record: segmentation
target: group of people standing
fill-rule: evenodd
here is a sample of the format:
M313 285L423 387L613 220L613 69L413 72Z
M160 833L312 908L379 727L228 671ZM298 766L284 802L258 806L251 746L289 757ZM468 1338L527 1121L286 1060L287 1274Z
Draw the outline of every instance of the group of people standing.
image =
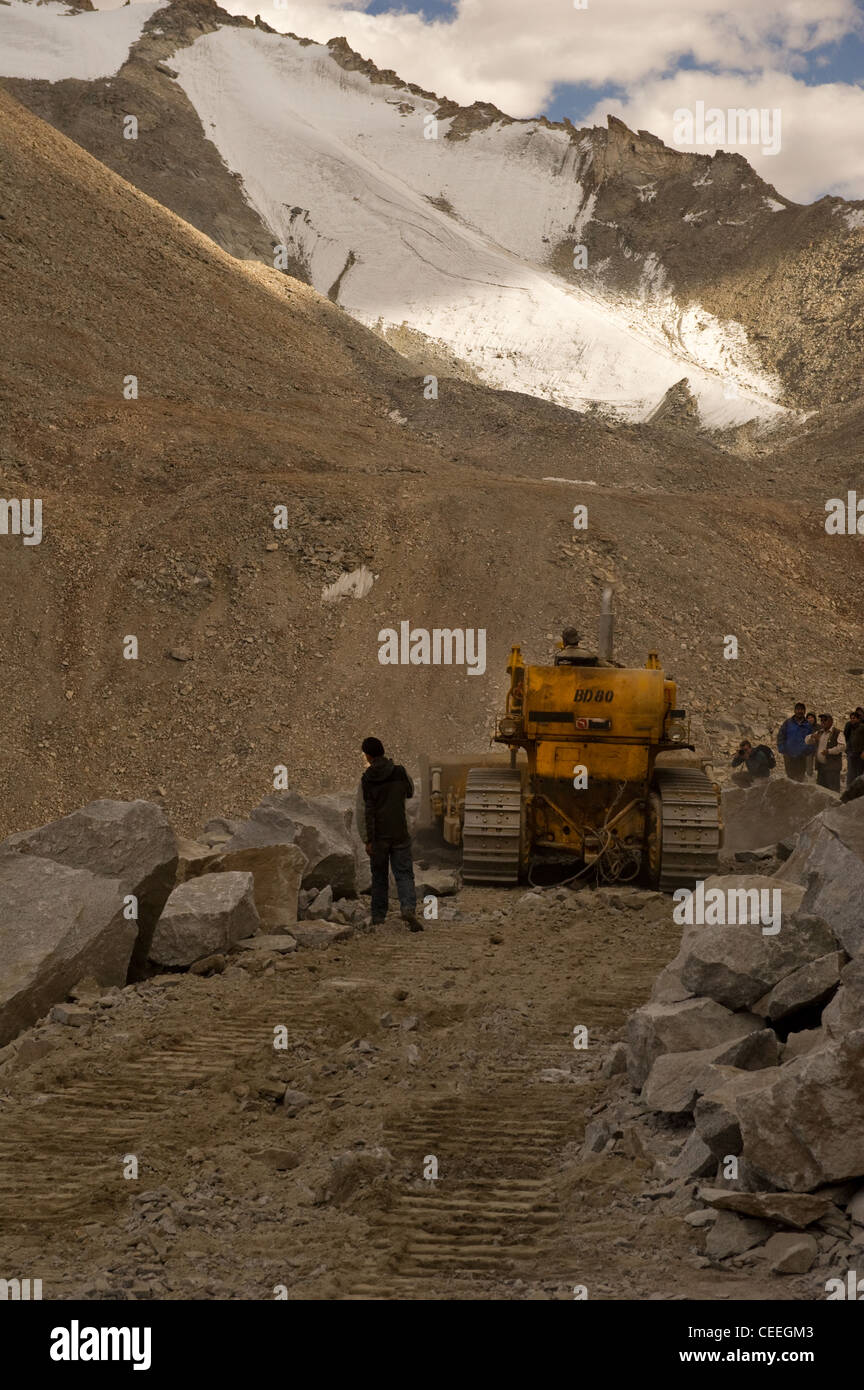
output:
M802 782L808 777L815 776L818 785L840 792L843 781L843 758L846 754L846 788L864 773L864 707L859 706L850 713L843 729L838 726L830 713L817 714L807 711L803 701L794 705L793 714L782 722L777 737L777 750L783 759L785 775L791 780ZM773 751L765 744L754 745L745 738L732 761L732 767L738 769L732 779L737 785L748 786L759 780L769 777L776 763Z

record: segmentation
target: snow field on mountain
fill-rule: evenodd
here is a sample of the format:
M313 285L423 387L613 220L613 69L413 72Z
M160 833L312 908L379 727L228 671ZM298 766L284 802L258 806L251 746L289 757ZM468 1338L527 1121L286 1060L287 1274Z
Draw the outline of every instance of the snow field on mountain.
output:
M547 270L541 262L555 243L579 235L591 208L577 177L584 153L563 133L534 124L497 125L460 140L444 140L449 121L439 122L437 139L424 139L424 118L435 112L435 103L343 69L325 47L251 30L225 29L204 36L172 57L179 81L228 167L242 177L247 198L275 236L306 264L313 284L362 322L383 329L404 326L451 347L489 385L534 394L581 410L595 401L628 419L645 418L674 383L687 375L705 422L718 427L781 414L772 401L777 387L750 365L746 337L695 308L685 313L662 290L662 267L646 262L643 297L626 300L580 289Z
M0 72L3 76L56 81L71 78L90 80L113 75L127 59L130 47L139 38L145 22L162 6L162 0L148 0L111 11L70 14L66 5L51 2L38 5L12 0L0 6Z

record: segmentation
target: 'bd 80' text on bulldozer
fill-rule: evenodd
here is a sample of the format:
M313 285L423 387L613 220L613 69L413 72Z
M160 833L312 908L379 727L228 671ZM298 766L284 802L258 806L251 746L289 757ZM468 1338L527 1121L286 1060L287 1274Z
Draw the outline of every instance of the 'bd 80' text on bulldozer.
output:
M558 865L567 882L589 874L606 882L641 881L665 891L688 887L715 871L722 838L719 789L690 741L687 713L677 706L676 682L666 677L654 651L643 668L623 668L612 660L611 592L606 591L601 618L599 651L596 655L566 641L551 665L526 665L519 646L512 647L505 712L498 718L493 739L503 750L486 754L423 759L420 828L438 827L448 843L462 848L463 877L469 882L513 883L530 876L543 864Z

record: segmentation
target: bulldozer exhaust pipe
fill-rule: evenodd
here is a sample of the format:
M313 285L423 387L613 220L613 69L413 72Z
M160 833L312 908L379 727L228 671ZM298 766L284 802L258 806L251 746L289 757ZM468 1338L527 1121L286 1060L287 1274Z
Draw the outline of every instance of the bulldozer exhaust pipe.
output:
M603 590L598 635L598 658L610 662L613 658L613 630L614 620L612 608L613 590L608 584Z

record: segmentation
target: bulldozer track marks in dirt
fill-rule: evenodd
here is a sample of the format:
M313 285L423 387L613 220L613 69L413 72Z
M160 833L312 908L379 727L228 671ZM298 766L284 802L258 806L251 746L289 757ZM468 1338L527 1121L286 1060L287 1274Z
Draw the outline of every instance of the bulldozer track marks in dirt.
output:
M409 1092L390 1090L378 1121L378 1143L393 1156L386 1198L372 1217L362 1253L353 1257L339 1295L351 1299L478 1298L515 1279L567 1281L567 1269L556 1269L553 1249L560 1238L561 1209L554 1182L558 1153L580 1135L580 1106L538 1076L543 1067L560 1066L571 1048L570 1034L529 1020L466 1019L464 1044L473 1059L438 1083L446 1093L437 1094L419 1067ZM226 1006L224 1018L208 1013L199 1031L181 1036L188 1005L169 990L157 1002L159 1030L178 1040L114 1057L103 1052L64 1086L21 1096L6 1105L7 1124L0 1140L0 1223L7 1237L50 1230L61 1236L82 1222L120 1223L141 1184L123 1182L122 1159L128 1152L146 1155L152 1143L167 1144L176 1156L202 1136L183 1131L183 1112L198 1087L240 1073L271 1051L273 1023L284 1017L293 1041L310 1038L328 1022L326 1010L338 1007L340 991L329 986L347 971L344 955L338 961L319 956L323 970L281 974L267 999L246 992ZM466 922L418 937L362 937L351 943L352 968L363 987L386 988L410 977L448 998L442 986L457 975L480 981L489 966L484 964L485 933ZM329 1014L329 1046L340 1048L351 1038L353 1022L336 1024ZM439 1165L437 1181L423 1179L425 1157L435 1155Z
M200 1032L170 1048L146 1052L138 1058L120 1058L90 1077L72 1080L60 1091L38 1093L12 1117L9 1113L0 1143L0 1231L22 1224L81 1220L129 1197L121 1173L122 1154L139 1150L161 1118L183 1104L183 1093L232 1070L267 1046L277 1009L271 1001L265 1011L259 1003L243 1017ZM306 1014L304 1027L314 1026L315 1018Z
M386 1130L384 1142L401 1165L414 1167L419 1180L397 1197L387 1218L387 1229L377 1242L383 1268L353 1285L348 1297L364 1299L415 1299L429 1296L430 1289L441 1297L480 1298L487 1290L487 1282L520 1277L566 1282L567 1272L553 1267L554 1245L560 1231L561 1211L551 1175L558 1154L571 1135L567 1109L550 1087L527 1088L523 1078L502 1078L499 1086L468 1097L427 1102L408 1126L394 1125ZM434 1155L439 1164L437 1182L420 1179L426 1155Z

